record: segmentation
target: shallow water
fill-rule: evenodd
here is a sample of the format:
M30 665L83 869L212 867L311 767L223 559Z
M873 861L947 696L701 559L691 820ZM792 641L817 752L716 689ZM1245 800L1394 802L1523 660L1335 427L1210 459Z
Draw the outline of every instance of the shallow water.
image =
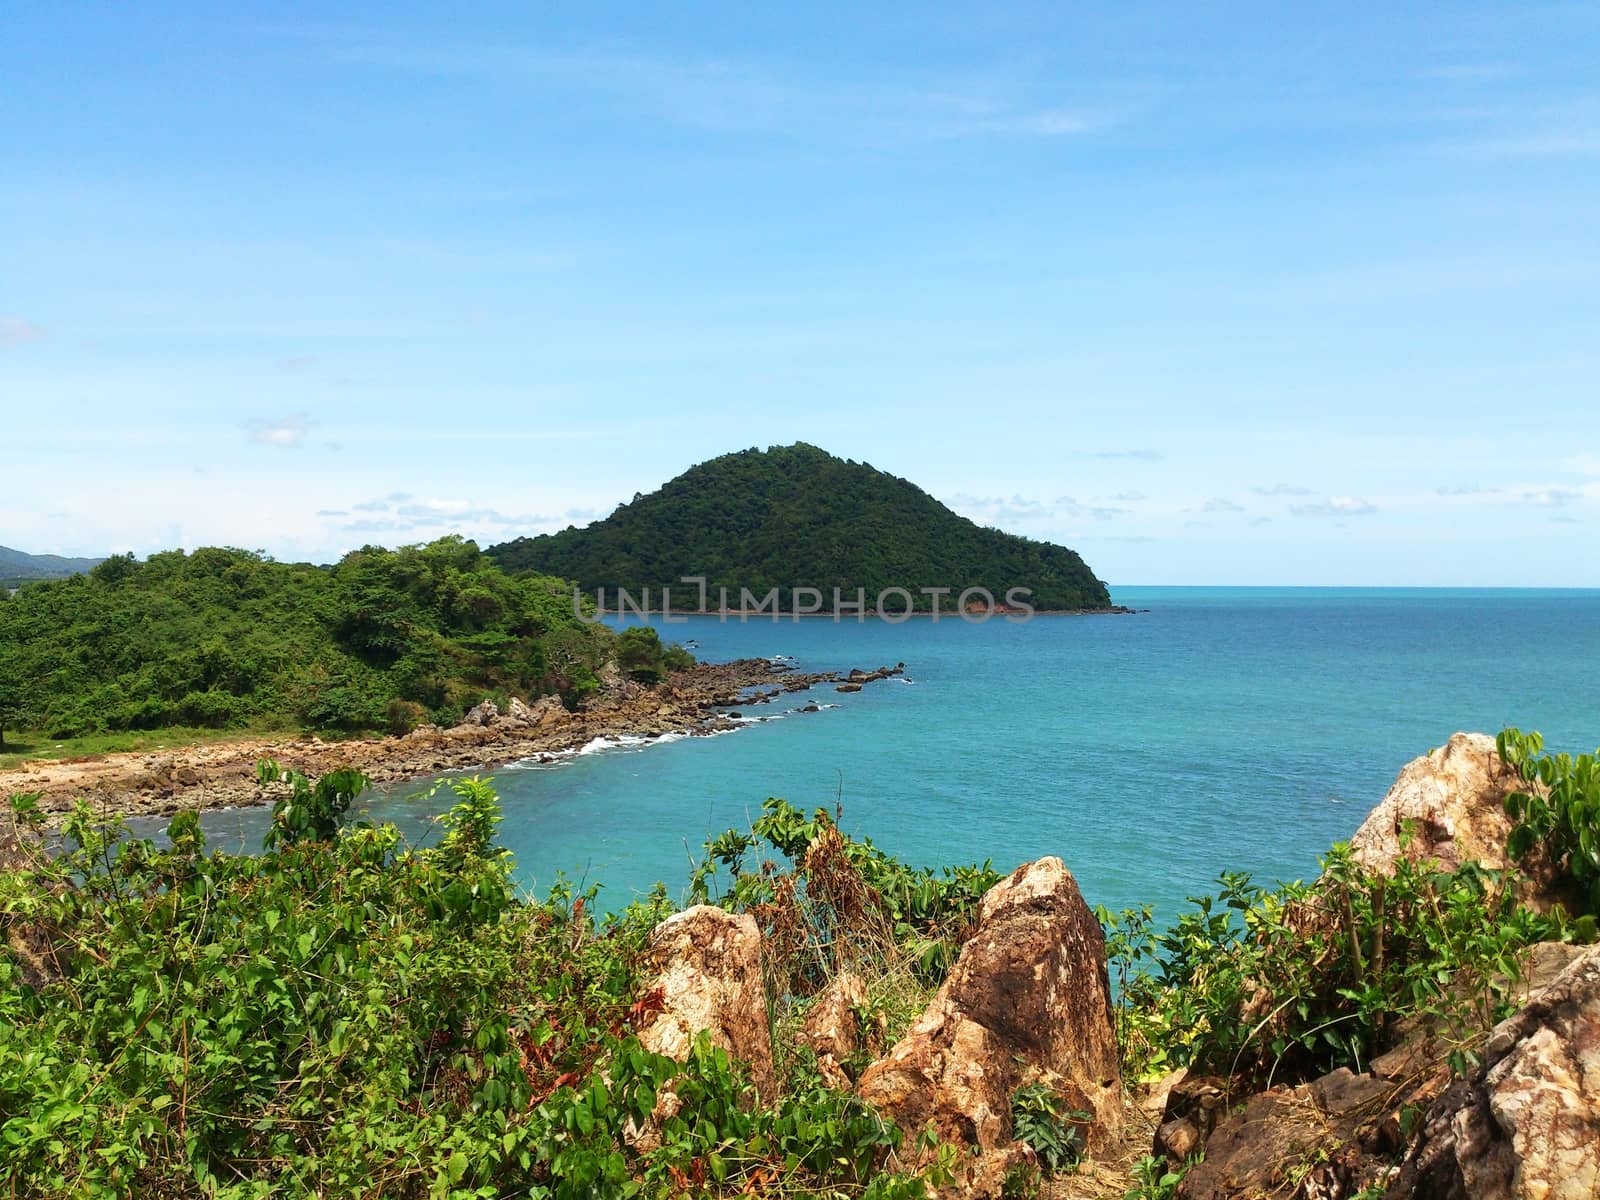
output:
M990 860L1004 869L1043 853L1063 856L1090 901L1116 908L1150 900L1166 913L1228 868L1279 879L1311 876L1328 844L1350 835L1405 762L1462 729L1541 728L1551 749L1592 750L1600 741L1600 591L1114 588L1114 600L1149 611L1130 616L1038 617L1029 622L732 622L700 617L662 628L669 640L693 639L702 658L789 654L801 669L871 668L904 660L906 679L871 683L858 695L816 689L742 711L761 720L730 734L591 748L555 763L494 771L506 812L501 839L515 851L520 882L542 890L558 872L604 884L600 903L615 908L659 879L679 893L692 855L708 835L749 821L769 794L806 806L843 804L845 825L914 863ZM448 803L443 791L426 805L412 798L428 785L411 785L370 799L370 815L400 822L413 837L436 837L427 816ZM208 814L205 824L215 846L259 845L264 811ZM790 711L812 701L838 706L811 715Z

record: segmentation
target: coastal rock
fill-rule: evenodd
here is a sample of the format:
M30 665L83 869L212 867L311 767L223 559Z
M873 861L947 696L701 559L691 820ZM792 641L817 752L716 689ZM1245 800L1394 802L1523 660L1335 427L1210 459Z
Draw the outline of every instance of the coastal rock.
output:
M851 1086L851 1060L865 1048L865 1030L861 1015L868 1002L867 986L856 974L846 971L836 976L819 995L808 1012L798 1043L813 1050L822 1074L835 1087Z
M1222 1118L1211 1133L1188 1144L1172 1137L1164 1124L1156 1147L1177 1163L1204 1147L1204 1157L1187 1171L1177 1193L1181 1200L1250 1200L1267 1195L1300 1196L1322 1200L1349 1197L1386 1183L1393 1171L1391 1163L1405 1144L1406 1113L1431 1102L1449 1081L1449 1069L1417 1045L1376 1059L1370 1072L1358 1074L1342 1068L1308 1084L1274 1088L1209 1112ZM1204 1125L1205 1118L1194 1113L1184 1123Z
M853 693L863 691L863 684L860 682L845 682L839 684L835 687L836 692L845 693Z
M1406 1158L1390 1195L1398 1200L1464 1200L1468 1197L1505 1197L1517 1200L1590 1200L1600 1192L1600 947L1590 947L1520 1010L1494 1028L1483 1051L1483 1065L1471 1079L1454 1084L1428 1111L1421 1136Z
M507 719L514 724L536 728L559 721L565 714L565 709L558 697L552 696L545 696L538 699L530 706L519 698L513 698L508 706Z
M1060 858L1048 857L1023 866L990 890L982 902L978 926L934 1000L900 1042L862 1074L860 1095L909 1133L932 1123L942 1139L974 1147L987 1159L1012 1144L1010 1100L1017 1087L1040 1081L1062 1095L1068 1108L1090 1113L1086 1139L1093 1150L1117 1138L1122 1120L1119 1060L1113 1029L1102 932Z
M699 1032L708 1031L711 1042L748 1065L757 1088L763 1097L774 1094L773 1057L761 971L761 936L754 918L747 914L732 914L714 906L696 905L665 920L653 931L646 961L648 983L644 992L662 1005L638 1032L639 1042L647 1050L685 1061Z
M492 725L499 719L500 713L498 707L493 700L486 698L467 712L459 725L465 727L487 727Z
M1504 847L1512 825L1503 808L1506 795L1522 786L1519 775L1499 761L1494 739L1483 734L1456 733L1441 747L1406 764L1381 803L1368 816L1351 840L1355 859L1370 868L1390 872L1402 856L1413 862L1433 861L1449 871L1473 860L1493 870L1506 866ZM1403 846L1408 826L1413 835Z

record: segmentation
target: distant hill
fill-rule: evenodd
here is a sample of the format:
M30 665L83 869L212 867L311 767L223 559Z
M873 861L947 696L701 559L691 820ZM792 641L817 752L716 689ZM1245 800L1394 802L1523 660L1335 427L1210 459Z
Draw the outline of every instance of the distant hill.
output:
M834 587L848 603L864 588L869 609L883 589L901 587L913 593L916 608L927 612L933 600L918 589L950 588L940 607L951 611L962 589L984 586L1002 603L1009 588L1031 588L1030 604L1040 610L1109 609L1108 589L1073 550L982 527L956 514L914 484L865 464L841 459L806 443L726 454L691 468L656 491L619 506L609 517L588 526L492 546L485 552L507 570L530 570L573 580L592 596L599 587L608 589L606 607L615 608L614 589L626 588L635 596L649 586L652 606L659 606L660 587L672 584L674 608L696 608L694 588L677 583L684 576L706 576L710 591L708 607L717 608L717 588L730 589L729 608L737 608L741 588L759 597L777 588L781 608L791 608L794 588L820 589L830 610ZM897 595L885 600L885 611L899 611L905 600Z
M24 582L46 579L62 578L87 572L103 560L99 558L73 558L54 555L35 555L0 545L0 586L12 587Z

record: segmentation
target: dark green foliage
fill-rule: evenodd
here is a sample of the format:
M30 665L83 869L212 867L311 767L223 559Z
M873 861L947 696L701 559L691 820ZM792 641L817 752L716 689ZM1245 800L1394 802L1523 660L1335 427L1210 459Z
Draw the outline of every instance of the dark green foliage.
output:
M303 840L326 841L334 836L349 806L371 784L366 776L352 767L333 771L320 777L314 784L301 772L283 769L276 762L265 760L257 765L258 780L263 787L282 782L289 790L289 795L278 798L273 804L272 821L264 840L265 849L294 844Z
M670 671L687 669L695 664L693 656L680 645L663 645L656 630L649 626L640 625L627 627L620 632L617 642L617 662L620 669L635 680L652 684L661 681Z
M0 679L30 681L28 695L0 694L0 723L25 713L52 737L174 726L233 728L250 725L350 731L387 729L426 718L449 722L486 694L581 693L593 687L596 669L610 653L612 634L575 618L570 593L557 581L532 575L511 579L481 555L472 543L449 537L426 546L355 551L332 567L278 563L246 551L213 548L153 555L143 564L119 555L74 578L28 585L0 607Z
M1600 752L1573 757L1567 754L1542 755L1543 739L1537 732L1525 734L1511 727L1498 734L1497 747L1502 761L1516 769L1529 788L1508 795L1505 808L1516 823L1508 839L1507 854L1522 862L1536 856L1569 879L1588 916L1600 915Z
M1012 1137L1033 1149L1044 1173L1050 1175L1076 1167L1086 1150L1086 1132L1091 1119L1088 1111L1069 1109L1066 1099L1041 1082L1022 1086L1012 1095Z
M487 553L509 570L530 569L577 581L589 595L605 587L608 607L616 607L616 588L627 588L636 599L649 586L652 606L661 605L660 588L672 587L674 608L694 608L700 600L695 587L678 582L686 575L708 578L708 607L717 607L717 587L730 588L729 608L738 608L741 587L759 597L776 588L781 608L792 607L792 588L816 587L830 609L834 587L848 603L864 588L869 608L883 589L900 586L912 592L917 608L926 611L932 602L918 588L953 588L941 605L950 610L963 588L986 586L999 602L1010 587L1034 589L1030 603L1040 609L1106 608L1109 592L1073 550L983 528L955 514L913 484L864 464L839 459L811 445L801 444L729 454L696 466L654 492L621 506L606 519L586 527L494 546ZM903 601L895 596L885 606L895 610Z

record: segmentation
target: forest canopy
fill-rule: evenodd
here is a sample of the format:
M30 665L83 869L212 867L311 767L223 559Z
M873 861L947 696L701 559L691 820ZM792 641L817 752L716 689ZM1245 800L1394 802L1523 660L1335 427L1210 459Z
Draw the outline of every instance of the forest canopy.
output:
M558 693L572 701L596 686L598 668L615 653L611 631L576 619L570 587L541 575L505 575L470 541L452 537L396 550L366 546L329 567L279 562L246 550L215 548L154 554L141 563L128 554L107 559L84 576L27 584L0 605L0 726L38 728L59 739L103 731L195 727L299 727L330 730L403 729L423 720L450 722L483 696Z
M865 464L841 459L805 443L727 454L694 467L653 492L618 507L609 517L588 526L492 546L485 552L508 570L532 570L576 580L586 592L651 589L655 607L662 587L672 585L674 608L698 608L696 589L678 583L684 575L707 578L710 608L716 609L718 588L729 588L729 607L737 608L741 588L759 597L777 588L780 607L790 609L796 588L817 588L830 611L835 587L847 603L864 590L869 610L884 589L906 588L918 610L928 610L933 600L921 588L950 588L940 607L951 611L964 588L984 587L1000 602L1010 588L1032 589L1026 602L1044 611L1109 608L1108 589L1073 550L979 526L955 513L914 484ZM899 597L885 603L885 611L905 605Z

